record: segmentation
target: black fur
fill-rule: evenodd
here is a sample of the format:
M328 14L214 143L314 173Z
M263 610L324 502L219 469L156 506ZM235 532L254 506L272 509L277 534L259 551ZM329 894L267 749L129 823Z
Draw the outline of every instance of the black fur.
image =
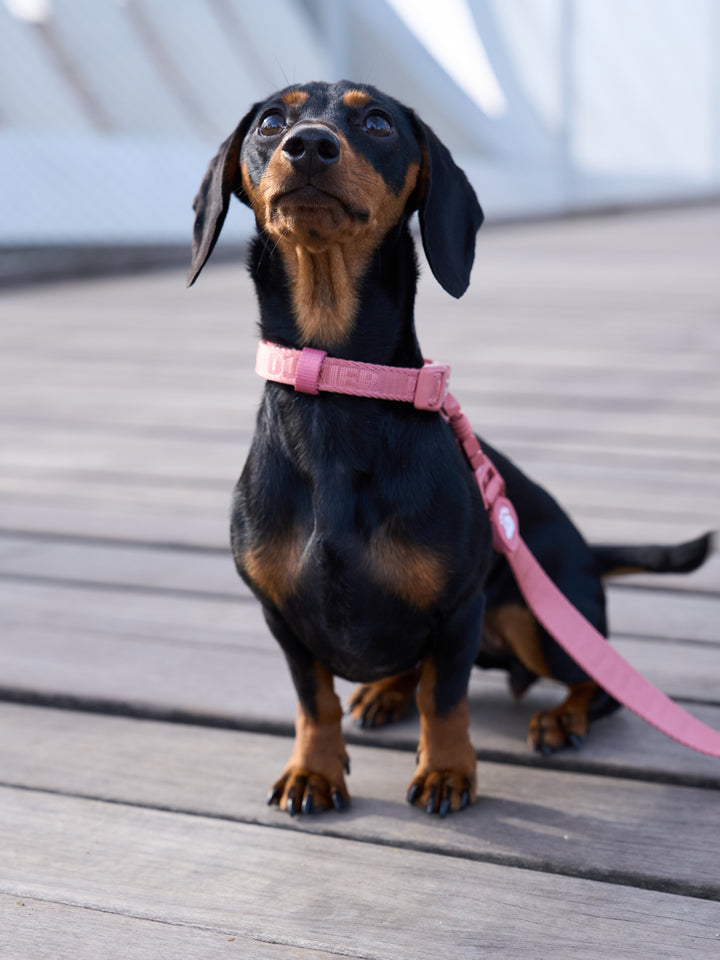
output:
M473 478L446 422L439 416L404 404L329 394L308 397L280 384L266 383L250 453L235 492L232 513L232 546L238 570L262 603L268 625L285 652L304 714L318 720L318 662L333 674L365 683L407 671L421 662L433 664L435 714L448 716L465 697L471 665L506 667L519 693L536 678L509 649L488 651L480 647L484 608L523 603L505 560L492 552L488 519ZM290 88L253 107L215 156L195 200L196 222L189 283L193 283L213 249L233 194L246 203L257 202L258 234L250 253L250 269L258 292L261 337L284 345L320 347L341 358L419 368L424 360L415 333L413 317L417 267L407 220L418 209L423 245L434 276L456 298L467 289L482 212L470 184L432 131L410 110L371 87L343 82ZM306 160L309 181L318 196L337 182L339 165L361 159L382 177L390 199L399 195L412 164L420 164L419 177L403 208L369 256L356 285L357 311L342 343L325 344L322 335L300 336L293 275L283 248L284 236L274 235L259 212L267 166L285 150L284 170L293 164L289 133L311 122L343 144L340 158L330 150ZM597 572L600 561L553 499L496 451L484 445L505 479L527 543L559 586L597 628L606 635L604 592ZM549 636L541 631L542 652L553 676L571 685L588 679ZM421 573L427 560L428 590L416 593L402 565L414 564ZM389 120L392 132L380 137L368 133L367 118L374 111ZM345 202L342 223L368 223L368 213ZM593 714L607 712L616 705L600 690ZM284 125L278 134L259 129L268 115ZM385 583L374 568L379 551L389 572ZM467 802L467 790L452 807L457 810ZM293 813L297 803L290 797L286 807Z

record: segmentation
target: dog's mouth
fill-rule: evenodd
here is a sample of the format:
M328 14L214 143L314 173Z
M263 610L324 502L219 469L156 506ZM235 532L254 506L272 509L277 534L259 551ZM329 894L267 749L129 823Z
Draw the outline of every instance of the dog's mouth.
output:
M294 216L310 220L316 215L324 217L329 212L333 211L338 214L363 223L368 221L370 213L354 204L344 197L310 183L303 185L291 188L277 195L273 201L273 206L282 211L292 212Z
M371 219L371 213L346 197L308 183L280 191L268 204L269 217L267 224L271 231L310 249L323 249L329 244L342 243L353 238Z

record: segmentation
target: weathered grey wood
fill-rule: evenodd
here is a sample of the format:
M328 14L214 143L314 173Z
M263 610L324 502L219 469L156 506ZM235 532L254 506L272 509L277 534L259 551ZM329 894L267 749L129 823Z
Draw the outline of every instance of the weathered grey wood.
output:
M228 535L229 491L232 479L206 486L178 481L169 486L162 481L145 485L140 477L120 483L115 476L92 480L72 474L68 476L48 475L10 477L6 473L0 482L4 491L0 504L0 530L17 530L54 535L104 536L155 541L168 540L227 550ZM572 507L573 518L589 541L628 543L679 543L698 535L714 524L705 517L692 521L666 511L644 515L636 511L615 506L605 509L592 504L581 508ZM702 569L693 575L692 584L701 587L715 586L719 577L717 573ZM679 576L673 585L682 589L691 588L691 581ZM660 582L653 576L652 586L661 586ZM234 467L231 478L239 471Z
M414 769L413 754L351 745L352 772L347 783L354 797L351 814L299 817L289 825L287 815L265 806L265 795L285 765L292 744L288 738L205 729L0 704L0 725L12 734L0 740L0 767L4 783L70 794L278 826L376 843L409 847L511 865L720 899L720 838L716 829L718 790L663 785L481 762L478 769L478 803L462 816L439 820L407 805L403 798Z
M265 942L249 936L242 936L229 930L209 929L109 913L105 909L87 908L14 896L0 896L0 956L5 960L96 960L156 960L167 957L177 960L226 960L230 957L251 960L329 960L337 954L280 943Z
M714 576L718 567L714 563L704 583L713 591L713 595L696 595L692 593L693 577L686 578L684 590L672 593L663 591L663 578L649 589L634 588L629 579L621 588L610 586L608 593L608 613L611 632L620 634L677 641L678 647L682 648L684 640L711 645L720 645L720 592L710 578ZM647 577L646 582L653 582Z
M215 645L210 629L200 630L189 642L175 643L171 630L161 628L145 641L141 636L114 636L111 624L98 620L79 631L56 624L16 624L11 631L12 640L0 648L0 673L4 678L4 686L30 687L86 695L96 682L98 695L132 701L144 689L152 702L151 691L157 687L158 702L172 702L181 708L188 689L177 670L189 670L198 686L198 695L193 697L194 710L224 702L235 676L248 675L247 689L242 682L232 702L243 702L250 712L263 709L252 692L260 677L251 676L254 664L266 669L280 656L278 646L260 622L260 609L250 603L242 605L242 615L248 619L235 643L228 643L225 636ZM648 642L619 637L612 643L648 679L672 697L718 702L717 678L720 674L720 647L709 644L685 644L668 641L656 646ZM505 673L487 674L491 687L504 684ZM145 674L145 680L135 681L135 673ZM107 665L123 662L108 672ZM131 594L125 594L125 601L130 602ZM209 648L214 655L208 660ZM167 604L173 598L163 597Z
M416 719L365 736L353 729L353 814L296 824L262 807L255 827L19 791L0 814L2 887L7 858L28 887L90 908L43 904L56 913L47 934L80 958L82 945L133 929L140 956L193 955L182 922L239 938L226 946L251 956L308 956L306 948L365 956L652 957L708 956L717 947L717 910L700 901L510 869L515 859L561 871L615 868L626 883L704 883L716 854L709 799L720 784L717 762L684 750L624 712L596 725L584 748L541 761L522 742L529 714L558 700L559 690L539 684L520 705L508 701L501 676L475 674L471 690L472 735L484 762L485 799L465 822L432 823L399 800L411 765ZM489 231L481 232L473 286L459 304L449 299L425 269L418 297L418 329L426 354L453 364L453 387L476 428L558 496L591 540L685 540L716 524L720 511L720 405L717 259L720 207ZM0 403L9 416L0 431L0 528L224 548L229 493L245 455L260 385L252 373L256 308L250 280L242 267L212 267L190 293L179 272L13 292L0 303ZM234 574L228 555L20 538L0 541L3 585L0 684L9 694L77 697L101 708L181 712L203 722L291 727L294 697L285 664ZM106 791L107 797L204 811L203 788L209 784L217 817L255 809L255 796L284 760L287 742L188 727L78 717L17 708L10 737L0 737L0 781L12 758L19 778L46 789ZM691 578L611 591L611 614L619 648L669 691L717 704L717 562ZM299 835L298 830L333 831L334 821L365 842ZM241 927L233 894L252 907L259 927ZM294 948L251 940L283 929ZM720 730L720 707L696 706L694 711ZM468 849L503 862L496 866L467 861ZM58 736L28 716L56 723ZM359 744L398 745L399 753Z
M111 480L110 470L131 477L133 473L169 480L174 477L219 482L238 473L247 453L259 391L248 397L236 392L217 398L245 411L230 424L215 424L209 416L207 424L177 428L107 422L94 425L52 420L22 419L2 425L0 462L8 476L55 474L61 479L64 473L74 470L75 476ZM688 448L688 439L682 440L682 425L694 419L685 415L679 422L676 435L653 444L634 435L624 438L608 424L598 436L589 429L571 432L568 425L562 430L542 426L542 419L555 419L558 412L536 410L537 430L527 420L528 413L522 408L517 414L523 428L494 426L487 407L499 404L498 399L474 401L457 393L478 432L495 445L499 445L531 475L556 469L558 474L581 490L589 489L596 498L603 495L606 477L623 486L630 502L640 503L643 482L654 492L664 492L671 483L681 481L711 500L717 497L716 470L720 457L716 440L708 438ZM674 509L687 509L692 505L678 502ZM714 425L720 417L720 403L717 414L709 421ZM205 396L200 383L196 393Z
M228 547L209 551L163 548L162 542L147 550L143 544L55 538L13 536L0 534L0 576L33 578L149 589L155 588L237 598L250 598L250 592L237 576ZM717 624L720 620L720 583L715 582L720 566L715 562L706 574L705 589L716 590L716 595L698 596L692 594L694 575L685 577L685 592L662 595L662 578L656 577L652 593L644 588L633 589L630 580L619 591L610 586L610 622L614 633L684 640L689 638L714 644L720 643Z
M4 788L0 792L0 830L5 851L1 893L106 910L116 914L234 932L242 936L362 957L407 958L409 949L418 960L448 955L464 960L490 950L498 957L604 958L609 955L651 960L704 957L716 946L717 903L566 877L549 877L539 873L433 854L206 818Z
M99 584L116 584L147 588L167 588L214 594L226 594L229 598L249 593L237 576L230 553L193 553L171 550L147 550L140 546L45 541L8 536L0 538L0 576L7 574L14 576L64 578Z
M0 687L19 696L106 703L108 709L128 709L151 715L179 713L217 723L290 730L294 719L295 695L283 654L262 625L257 604L218 603L151 595L31 587L19 584L7 588L6 618L12 614L4 635L10 642L0 643ZM584 749L556 755L551 764L615 770L642 776L719 780L718 762L680 746L625 711L595 725ZM524 741L531 713L554 706L563 697L562 687L542 681L519 703L513 702L506 690L505 674L475 670L471 678L470 697L473 742L482 755L501 756L525 763L533 759ZM350 734L364 742L391 743L412 751L417 741L417 721L412 718L383 730L361 734L349 725ZM720 708L692 706L693 713L720 730ZM652 644L639 646L648 660L658 659ZM45 616L37 613L46 589L50 597ZM354 685L339 681L335 686L347 698ZM17 591L18 606L13 605L12 591ZM677 662L684 664L682 649ZM704 682L699 669L697 683Z
M11 629L12 643L0 649L1 686L72 696L90 697L95 684L97 696L122 702L185 709L213 712L221 707L243 716L268 717L267 684L260 681L267 670L279 675L270 682L275 690L289 677L278 646L268 633L253 627L259 613L255 607L248 607L250 624L235 643L223 641L215 644L208 631L200 632L188 642L179 643L164 630L146 639L136 635L116 636L106 622L80 633L58 626L18 626ZM652 682L672 697L718 703L717 677L720 670L720 650L714 646L669 644L657 648L646 642L620 638L613 645ZM499 672L483 673L477 670L472 677L480 690L504 687L506 674Z
M267 632L260 614L260 606L234 572L229 547L209 551L151 548L130 544L83 543L71 539L67 541L17 540L18 552L9 547L5 559L4 575L0 571L0 592L4 603L2 617L9 623L51 624L55 628L65 624L74 630L106 632L111 621L113 629L128 620L136 631L150 620L153 629L163 629L168 639L185 637L188 620L194 624L193 638L217 640L218 611L223 609L230 629L224 639L239 641L249 628L253 637ZM688 650L687 640L716 647L720 642L717 626L720 598L714 581L720 568L720 556L712 559L703 582L697 574L687 577L648 577L636 588L637 577L609 583L609 622L616 636L676 640L681 649ZM131 608L120 597L124 589L137 598ZM153 592L172 596L172 603L152 596ZM0 535L0 569L6 539ZM662 592L666 579L675 592ZM233 608L239 604L244 613L232 616ZM208 604L213 604L213 615L208 625ZM694 588L704 591L697 596Z

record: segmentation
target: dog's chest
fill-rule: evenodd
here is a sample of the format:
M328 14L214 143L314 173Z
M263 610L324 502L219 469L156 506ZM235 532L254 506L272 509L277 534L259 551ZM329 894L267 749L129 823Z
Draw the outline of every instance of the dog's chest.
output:
M333 605L357 609L358 617L372 608L378 592L416 610L427 610L438 600L448 581L450 568L445 550L422 543L406 531L395 514L379 523L373 523L376 507L364 503L365 498L325 493L310 512L302 506L288 517L287 510L277 525L270 523L250 538L252 543L240 558L243 571L260 595L282 609L291 598L304 598L310 608L314 602L324 610Z

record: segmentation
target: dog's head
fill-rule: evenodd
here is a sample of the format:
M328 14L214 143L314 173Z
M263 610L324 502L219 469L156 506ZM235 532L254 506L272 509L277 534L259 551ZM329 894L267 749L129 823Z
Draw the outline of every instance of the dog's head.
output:
M418 209L424 249L433 274L446 291L458 298L467 288L474 257L475 235L484 217L472 187L441 141L411 110L372 87L343 81L333 84L317 82L289 87L251 109L212 160L194 203L195 219L192 263L187 282L192 285L210 255L222 228L232 193L253 209L259 229L284 249L312 253L340 247L346 262L349 254L358 273L392 227Z

